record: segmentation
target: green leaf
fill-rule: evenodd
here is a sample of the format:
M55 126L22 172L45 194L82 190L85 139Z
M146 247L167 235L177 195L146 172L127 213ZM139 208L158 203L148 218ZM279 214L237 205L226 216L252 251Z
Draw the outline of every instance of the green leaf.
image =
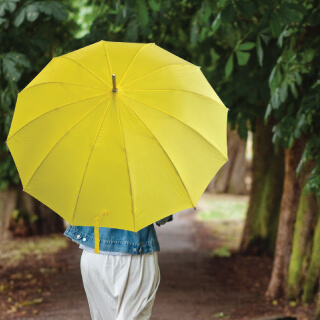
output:
M315 50L313 49L308 49L303 52L303 57L304 61L309 62L311 62L313 59L315 55Z
M229 58L226 64L225 69L225 76L228 77L230 77L228 76L232 73L233 69L233 53L232 53Z
M291 90L292 93L295 98L298 98L298 92L294 83L292 82L290 82L290 86Z
M255 11L255 6L253 2L251 1L236 1L235 3L237 8L241 14L243 16L249 19L252 19L253 16Z
M295 73L294 76L295 74L296 83L299 85L301 85L302 81L302 78L299 73Z
M190 34L190 42L192 46L195 46L198 41L199 33L198 18L197 14L193 20L192 19Z
M183 43L187 41L188 37L183 29L180 27L178 30L178 38L181 43Z
M212 256L223 257L230 257L231 255L231 253L228 247L226 246L221 246L221 247L214 249L211 254Z
M211 27L214 34L217 31L221 24L221 13L219 13L216 17L212 23Z
M234 17L235 13L235 12L234 8L232 4L229 4L227 7L222 10L221 15L221 19L223 23L227 23L232 21Z
M50 1L45 3L40 2L36 2L29 4L25 7L20 9L19 13L17 15L14 20L14 25L18 27L23 23L26 18L29 22L34 22L38 18L40 13L50 16L52 16L56 19L61 21L67 19L68 15L64 5L55 1Z
M265 113L264 119L264 123L266 124L271 114L272 108L271 104L269 103L267 106Z
M16 4L21 0L1 0L0 3L0 16L4 16L5 12L5 11L9 11L11 14L16 8Z
M17 16L15 18L13 22L16 27L19 27L23 22L25 18L26 11L23 7L19 12Z
M217 5L219 8L223 8L227 2L229 0L219 0L217 4Z
M142 26L146 26L148 23L149 19L147 6L146 6L145 2L140 0L137 3L138 8L137 9L138 17L140 21Z
M211 9L209 5L205 5L205 3L203 3L201 10L201 20L204 24L208 24L209 23L209 19L212 13Z
M21 305L24 306L31 306L39 304L40 304L45 300L42 298L37 298L35 299L21 302Z
M263 41L264 41L267 46L269 42L271 37L267 34L263 33L260 33L261 39L263 39Z
M286 37L290 36L290 32L287 27L287 25L280 34L278 38L277 44L278 42L279 47L282 47L283 43L283 39Z
M17 65L14 61L7 57L7 55L4 55L2 59L3 69L4 78L9 82L15 82L19 80L21 76L21 72L18 71Z
M299 128L303 127L304 123L305 125L306 120L306 116L307 115L303 114L298 118L298 126Z
M210 48L209 52L211 57L211 64L215 64L215 63L220 57L220 55L213 49L215 48Z
M149 4L152 10L155 11L159 11L161 7L161 3L158 2L154 0L149 0Z
M239 66L243 66L246 65L250 57L250 53L241 51L236 51L236 53L238 64Z
M258 60L261 67L263 64L263 51L261 41L259 36L258 35L256 42L256 45Z
M270 20L270 28L272 33L274 37L278 37L282 31L281 25L280 21L279 16L277 13L273 13Z
M17 65L22 66L26 68L30 68L31 66L30 62L27 57L23 54L18 52L9 52L11 53L7 53L6 56L8 58L15 62Z
M131 20L128 25L124 39L126 42L132 41L136 42L138 39L138 24L136 20L134 19L135 20Z
M5 30L8 26L8 20L4 18L1 18L0 16L0 26L3 25L4 25Z
M213 313L213 318L229 318L229 315L228 315L223 312L219 312L214 314Z
M203 27L201 30L200 34L199 35L199 39L198 37L199 42L203 42L207 37L208 32L208 28L207 27Z
M30 67L30 63L26 56L20 53L12 52L8 53L7 53L2 56L3 72L4 78L9 82L17 82L20 78L22 73L21 72L21 67L29 68Z
M296 138L300 138L301 134L301 132L299 128L295 128L294 133L294 137Z
M62 3L55 1L51 1L47 2L43 2L45 3L39 2L36 3L36 4L39 11L47 15L52 16L57 20L63 21L64 20L68 17L68 11L67 13L66 8Z
M274 89L279 86L280 83L282 78L280 70L278 66L279 65L275 65L271 72L271 73L269 77L269 85L271 89Z
M53 17L58 20L63 21L67 19L69 14L68 13L66 6L61 3L56 1L53 1L50 3Z
M246 42L241 44L240 44L238 48L238 50L240 50L244 51L252 49L254 46L255 48L255 43L251 42Z
M288 93L287 85L285 81L283 81L283 83L280 89L280 96L281 102L284 102L286 100Z
M293 22L298 22L301 20L302 16L299 12L292 8L291 8L285 4L281 4L279 9L278 11L280 16L282 20L285 24L290 24Z
M37 19L39 15L38 6L36 4L32 4L27 7L26 8L26 13L25 15L28 21L33 22Z

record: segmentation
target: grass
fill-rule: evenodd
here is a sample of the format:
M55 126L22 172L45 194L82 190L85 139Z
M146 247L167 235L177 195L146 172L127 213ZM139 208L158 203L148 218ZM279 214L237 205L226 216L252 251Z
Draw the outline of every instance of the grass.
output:
M203 201L205 205L208 209L204 210L202 209L199 213L199 218L203 220L244 220L246 215L247 203L247 199L241 196L240 198L234 197L226 197L220 198L220 200L218 196L210 198L205 198Z
M222 195L205 193L199 201L199 211L197 218L203 222L212 232L213 236L217 239L221 246L214 249L210 255L227 257L230 256L229 250L237 250L240 243L248 205L248 196Z
M39 236L23 238L18 238L10 240L4 240L1 242L0 253L0 267L13 267L19 265L20 261L26 258L35 259L41 259L45 254L50 253L54 253L58 251L62 248L67 247L68 243L68 239L59 234L52 234L44 236Z

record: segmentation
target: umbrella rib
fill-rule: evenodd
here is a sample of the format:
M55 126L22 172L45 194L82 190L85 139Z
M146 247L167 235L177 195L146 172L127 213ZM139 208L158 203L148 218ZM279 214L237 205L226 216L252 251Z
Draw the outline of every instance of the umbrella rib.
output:
M91 149L86 165L85 169L80 186L78 194L76 201L74 210L71 221L71 225L73 225L74 221L74 218L78 203L78 202L82 188L82 187L87 170L90 159L94 148L96 143L97 137L98 137L102 126L106 117L107 111L109 110L109 106L112 100L111 98L109 102L107 105L106 109L104 113L103 118L98 129L93 143Z
M137 57L140 52L146 47L152 45L154 45L154 43L147 43L138 50L134 57L131 61L124 74L119 82L118 86L120 85L125 77L134 61Z
M40 163L37 168L34 172L26 185L23 189L24 190L28 189L27 188L27 187L35 174L41 166L46 158L47 158L52 151L65 136L78 124L83 120L93 111L97 108L97 106L101 104L106 98L104 99L98 103L77 122L61 137L47 154Z
M168 67L177 66L181 66L194 68L198 68L198 67L194 65L190 66L192 65L178 64L169 64L171 65L167 65L154 70L133 80L130 82L122 86L123 88L126 87L131 84L140 79L148 76L160 70Z
M170 114L159 109L153 106L149 105L137 100L132 98L127 95L124 95L128 98L144 105L151 108L159 111L160 112L165 114L178 121L184 125L191 129L203 139L216 151L218 151L220 154L221 152L221 151L209 141L205 137L192 127L179 119Z
M127 91L160 91L169 91L180 92L189 93L201 96L202 97L209 99L215 102L219 105L224 109L229 109L222 104L218 101L207 96L200 94L196 92L184 90L174 89L134 89L132 90L124 90Z
M60 106L50 110L33 119L24 125L18 130L10 137L5 141L7 142L9 140L22 129L28 125L35 120L36 120L45 115L55 110L78 103L78 102L82 102L86 100L87 100L104 95L107 93L103 93L103 94L96 95L94 96L79 100L66 104Z
M126 102L122 100L123 103L128 106L129 109L136 117L141 122L154 138L158 143L161 148L166 155L171 164L175 170L180 179L181 182L184 187L185 190L188 195L193 208L194 207L195 209L195 205L193 203L189 192L177 169L172 160L162 146L159 141L156 137L150 130L146 125L140 118Z
M79 65L84 69L90 73L94 76L100 81L105 84L105 85L109 87L109 85L101 78L97 75L82 64L75 60L70 58L70 57L65 56L61 56L57 58L62 58L67 59L73 62L78 64Z
M128 159L127 155L127 151L125 143L124 136L123 132L122 125L119 114L118 109L119 108L116 108L117 110L118 119L123 145L125 152L127 167L128 174L130 187L131 201L132 210L133 224L134 228L134 232L136 232L135 221L134 210L134 206L132 189L132 185L130 173Z
M109 56L108 52L104 44L103 40L101 41L102 43L102 45L104 49L105 54L107 59L110 72L110 78L112 74L112 70Z
M72 85L85 87L89 88L93 88L98 89L105 90L105 88L98 87L92 86L83 85L79 84L70 83L62 82L56 82L52 81L54 82L44 82L37 84L34 85L26 88L21 91L22 92L23 92L29 89L33 88L37 86L49 84L61 84Z

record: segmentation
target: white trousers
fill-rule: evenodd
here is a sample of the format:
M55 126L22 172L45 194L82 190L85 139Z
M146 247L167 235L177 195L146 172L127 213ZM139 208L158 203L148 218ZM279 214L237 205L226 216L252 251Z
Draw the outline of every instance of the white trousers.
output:
M83 250L80 261L80 266L83 283L88 302L92 320L147 320L150 318L155 298L160 282L160 272L157 251L139 255L103 255L88 251Z

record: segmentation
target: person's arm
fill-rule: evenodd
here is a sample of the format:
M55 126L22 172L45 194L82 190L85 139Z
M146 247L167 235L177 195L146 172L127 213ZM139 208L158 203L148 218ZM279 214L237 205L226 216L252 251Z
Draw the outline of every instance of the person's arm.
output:
M169 215L169 216L162 219L156 222L157 225L159 226L163 225L168 222L173 220L173 216L171 215Z

